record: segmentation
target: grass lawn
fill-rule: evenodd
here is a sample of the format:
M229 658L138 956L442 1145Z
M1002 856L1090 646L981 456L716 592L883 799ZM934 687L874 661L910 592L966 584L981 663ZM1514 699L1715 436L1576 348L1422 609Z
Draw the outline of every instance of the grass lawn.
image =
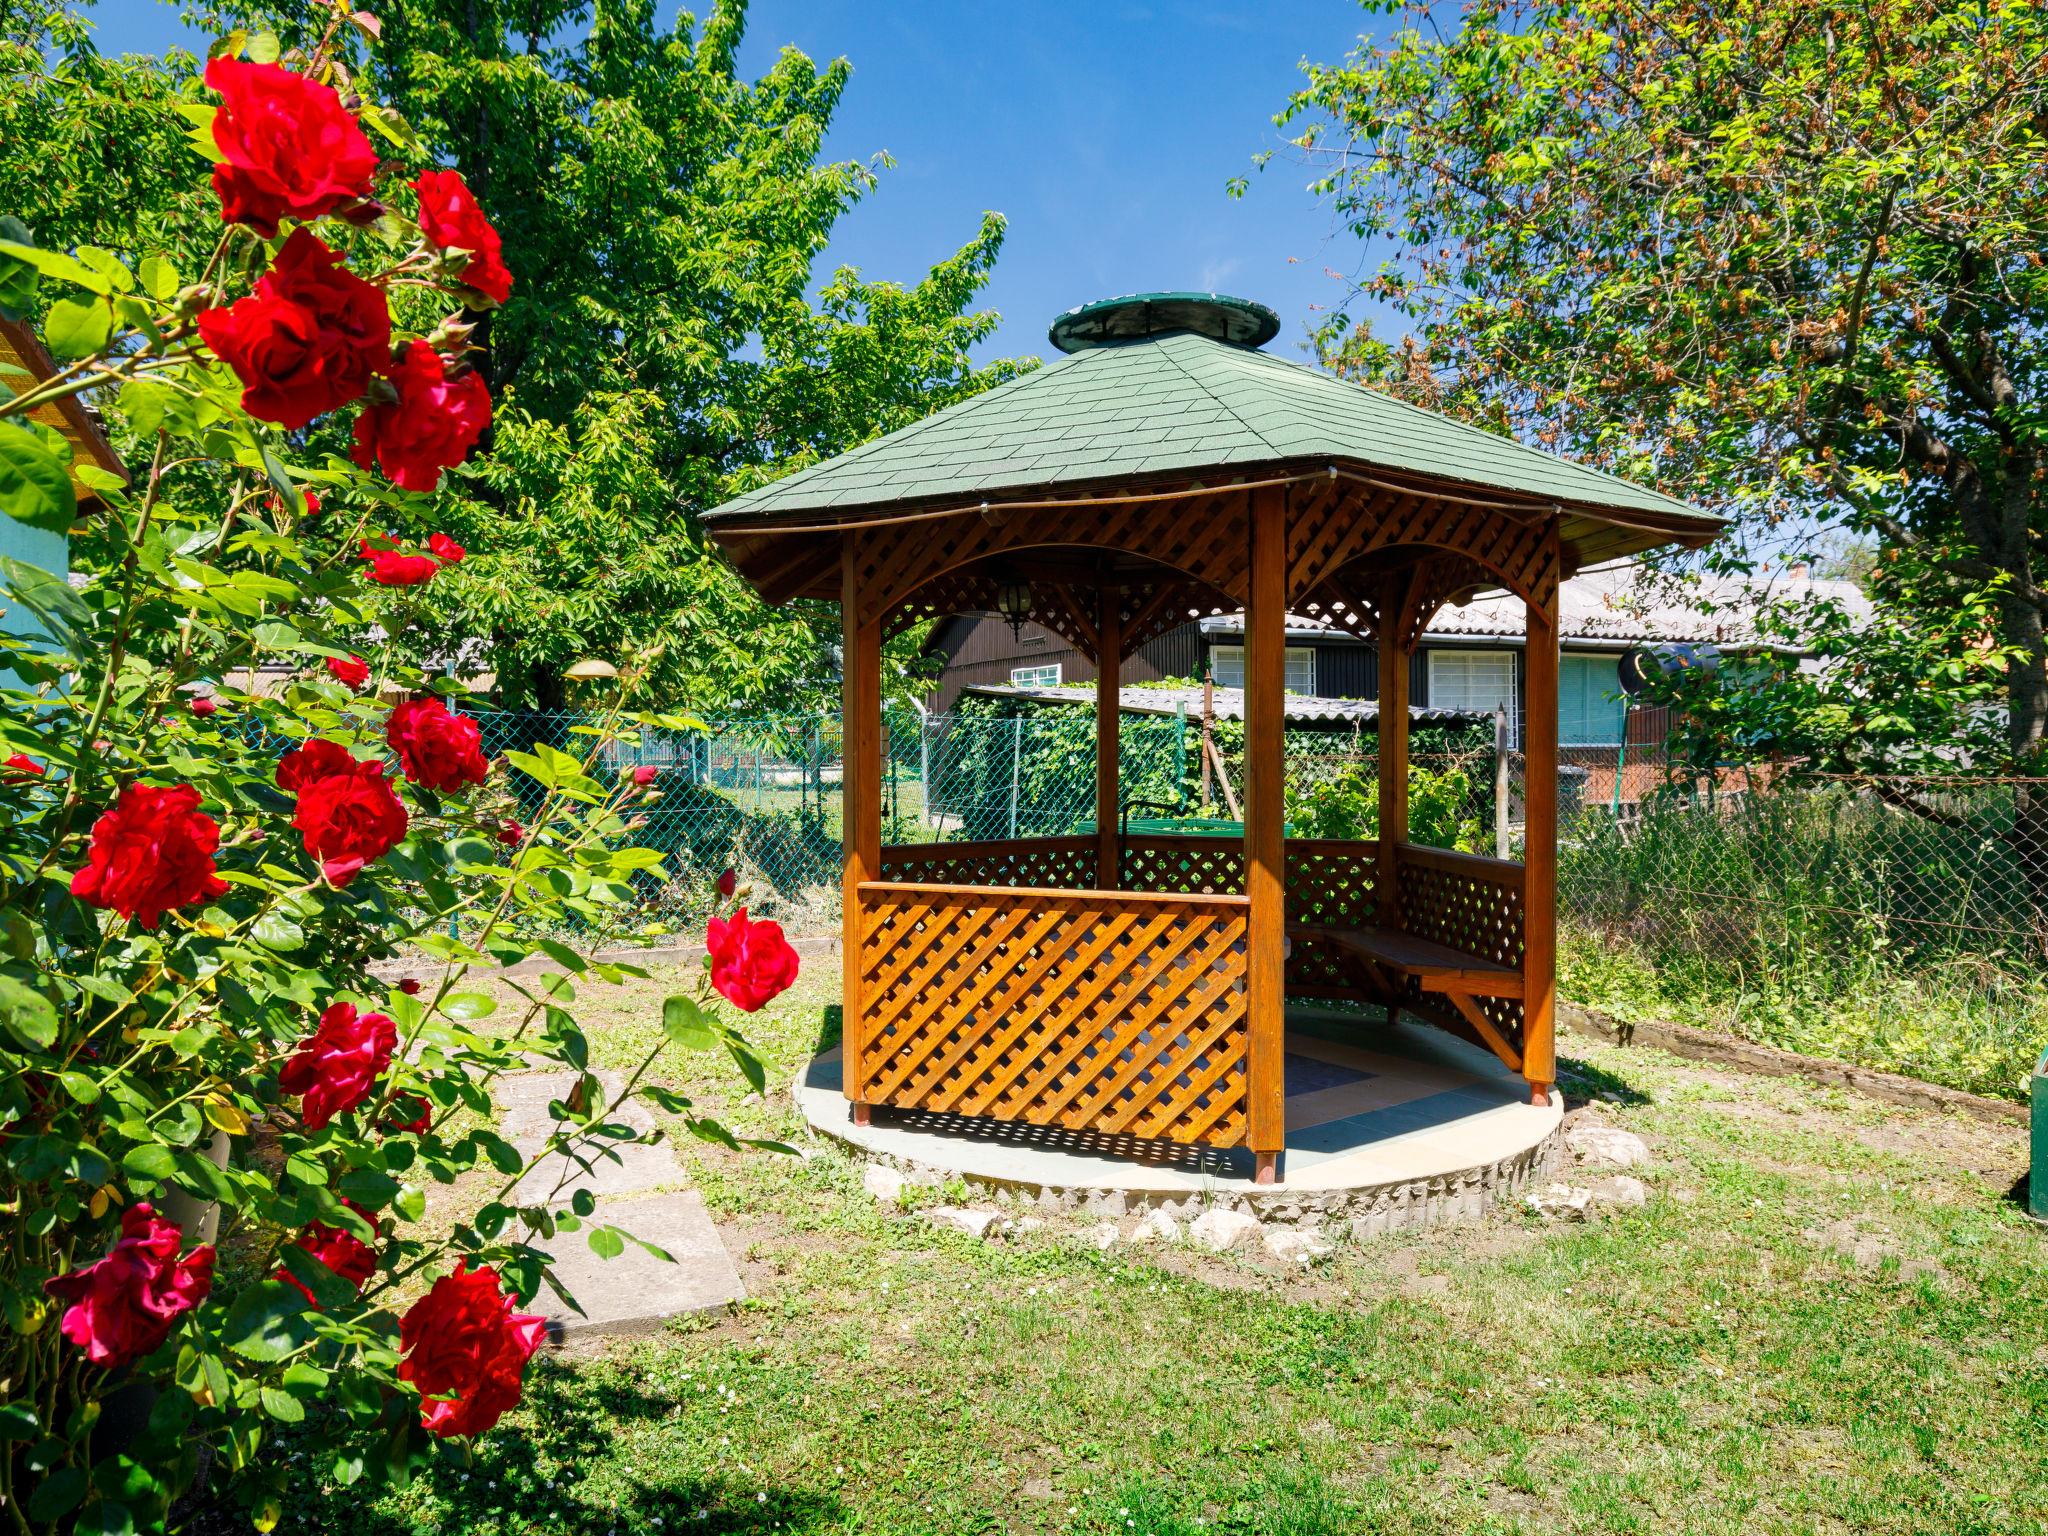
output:
M1655 1054L1569 1042L1567 1088L1656 1149L1648 1207L1583 1225L1545 1226L1514 1212L1465 1228L1346 1244L1314 1268L1130 1244L1096 1254L1079 1217L984 1246L875 1204L850 1160L822 1145L803 1161L682 1144L754 1298L732 1316L680 1324L660 1340L534 1365L525 1403L458 1466L375 1500L305 1478L294 1502L306 1529L372 1533L981 1532L1193 1533L1508 1532L2038 1532L2048 1527L2048 1241L2005 1197L2024 1159L2023 1132L1892 1108L1801 1083L1738 1077ZM784 1087L819 1036L837 961L820 961L752 1030L772 1064L770 1103L738 1101L744 1085L711 1056L670 1057L665 1078L748 1131L795 1135ZM660 981L583 996L600 1064L622 1065L656 1033Z

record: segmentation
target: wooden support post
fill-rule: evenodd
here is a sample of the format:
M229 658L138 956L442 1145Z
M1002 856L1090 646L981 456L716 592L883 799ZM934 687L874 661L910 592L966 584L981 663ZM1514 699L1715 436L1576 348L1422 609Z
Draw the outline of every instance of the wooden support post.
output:
M1096 789L1096 818L1098 851L1097 889L1117 890L1120 877L1119 774L1120 732L1121 594L1116 588L1106 585L1101 590L1096 626L1098 643Z
M1245 739L1244 811L1248 921L1248 1145L1255 1155L1259 1182L1274 1182L1284 1141L1284 973L1285 905L1284 862L1285 581L1286 489L1273 487L1251 491L1250 593L1246 616Z
M1556 564L1543 603L1527 605L1524 723L1524 985L1523 1074L1530 1084L1533 1103L1546 1104L1555 1081L1555 1007L1557 810L1560 660ZM1551 534L1551 560L1557 561L1555 529Z
M867 1124L866 1015L861 987L863 961L858 886L880 876L881 703L880 688L880 615L865 612L858 583L857 535L846 536L842 558L843 756L842 766L843 838L842 942L843 1012L842 1045L844 1084L856 1124Z
M1391 575L1381 586L1378 644L1379 691L1377 721L1378 733L1378 842L1376 866L1376 919L1377 925L1398 932L1402 927L1398 882L1398 848L1408 837L1409 648L1406 643L1407 607L1412 571ZM1395 1022L1397 1011L1389 1008L1389 1023Z

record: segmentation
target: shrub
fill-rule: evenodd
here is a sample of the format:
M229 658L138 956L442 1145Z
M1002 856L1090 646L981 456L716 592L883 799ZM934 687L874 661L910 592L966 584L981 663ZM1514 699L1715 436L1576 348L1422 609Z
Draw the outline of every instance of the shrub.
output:
M523 1310L554 1280L540 1238L581 1231L600 1254L623 1248L586 1191L558 1210L514 1191L538 1159L622 1138L577 1022L578 990L638 973L536 935L569 917L594 949L630 907L633 879L660 860L629 837L651 791L598 770L606 735L692 728L687 717L607 718L580 755L546 747L505 755L540 788L521 803L485 756L458 684L389 662L379 642L434 600L437 573L467 553L441 530L421 542L382 529L433 526L433 490L478 442L491 402L466 360L469 315L504 295L495 235L453 173L435 172L425 229L401 175L380 174L365 124L402 158L413 141L324 47L309 58L237 33L207 68L222 104L191 109L227 220L210 252L47 251L5 225L0 304L36 314L60 368L0 403L0 509L73 540L90 574L79 587L10 561L4 580L39 632L0 639L0 1179L12 1236L1 1257L0 1494L21 1528L160 1528L211 1461L265 1529L279 1520L282 1471L268 1451L278 1426L295 1425L340 1481L400 1477L449 1438L483 1432L515 1401L540 1324ZM760 1063L712 1007L713 990L758 1007L794 966L776 930L733 918L711 976L664 1010L669 1040L727 1050L758 1088ZM537 1059L570 1074L547 1145L523 1153L490 1129L492 1079ZM145 466L132 483L84 464L30 412L89 390ZM482 1208L449 1231L424 1226L425 1187L474 1173L490 1180ZM505 984L520 1002L510 1018L464 980L472 967L542 957L553 970ZM734 1138L648 1078L652 1054L627 1086L712 1140ZM376 969L399 959L437 974L389 986ZM72 476L101 503L81 520Z

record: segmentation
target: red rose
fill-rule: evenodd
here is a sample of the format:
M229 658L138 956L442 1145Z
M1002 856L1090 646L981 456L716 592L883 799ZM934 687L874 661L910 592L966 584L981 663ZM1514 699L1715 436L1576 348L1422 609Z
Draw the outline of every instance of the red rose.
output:
M427 547L432 554L445 563L458 563L466 557L466 549L445 533L438 531L429 537Z
M181 1259L182 1232L178 1226L154 1216L152 1205L138 1202L123 1214L121 1235L105 1258L44 1282L46 1294L70 1303L62 1315L61 1334L85 1350L90 1363L113 1370L152 1352L166 1340L178 1316L200 1305L210 1290L216 1251L210 1245L200 1246Z
M352 655L345 659L330 657L325 660L326 670L338 681L353 690L358 689L368 680L370 669L366 661L358 655Z
M368 576L371 581L384 586L406 586L423 584L431 580L439 570L441 562L430 555L408 554L391 547L375 547L365 540L360 546L360 558L369 564Z
M198 904L226 894L230 886L215 874L214 854L221 836L217 822L198 810L200 795L194 786L153 787L137 782L124 788L115 806L94 823L86 867L73 876L71 893L93 904L140 920L144 928L154 928L166 910Z
M718 896L722 899L730 899L735 893L737 886L737 875L735 869L728 867L717 876L716 887Z
M397 753L404 776L416 783L440 792L458 791L466 785L483 783L489 766L480 749L481 733L475 720L450 710L439 697L408 700L393 708L386 726L386 742Z
M422 1393L421 1424L430 1432L441 1436L484 1433L519 1400L523 1368L545 1335L543 1318L513 1313L513 1298L503 1292L497 1271L484 1264L471 1271L465 1258L414 1304L401 1321L400 1343L405 1355L396 1373Z
M638 765L633 770L633 779L636 786L645 787L653 784L658 776L658 768L652 765Z
M313 1221L296 1240L296 1246L308 1252L325 1267L351 1283L358 1293L377 1269L377 1251L345 1229ZM292 1275L288 1268L280 1267L274 1276L299 1290L311 1306L319 1305L311 1289ZM342 1203L369 1221L369 1215L350 1200Z
M449 379L442 356L423 340L414 340L389 375L398 396L396 404L369 403L355 421L353 458L366 471L376 463L397 486L427 493L438 488L443 471L462 463L491 419L491 398L480 375L471 370Z
M421 983L417 979L408 977L400 980L397 984L397 988L402 993L409 996L417 995L422 989Z
M390 322L384 292L349 273L341 256L304 228L296 229L250 295L230 307L205 310L196 320L203 340L243 383L242 406L252 415L294 430L364 394L372 375L390 366Z
M267 238L276 237L279 218L313 219L370 194L377 157L364 132L331 88L279 66L222 57L209 61L204 82L224 98L213 122L213 137L222 157L212 176L225 222L246 224Z
M525 830L517 821L508 819L499 826L496 834L499 841L506 846L516 848L522 843L526 835Z
M24 753L15 753L6 759L4 765L11 775L22 775L40 777L46 774L47 770L44 764Z
M713 987L743 1012L755 1012L795 982L799 966L798 956L786 940L778 923L750 921L746 907L739 907L729 919L712 918L706 935Z
M279 1086L284 1092L303 1097L302 1116L307 1129L322 1129L337 1114L352 1110L366 1098L390 1060L398 1040L396 1023L381 1013L360 1014L353 1004L336 1001L324 1011L314 1034L303 1041L280 1073Z
M366 864L384 854L405 836L409 823L408 813L387 781L385 764L359 761L337 743L318 738L285 755L275 775L280 788L299 795L293 825L300 831L307 853L320 863L323 876L332 886L345 887Z
M509 296L513 279L503 263L500 235L487 220L460 174L453 171L437 170L424 173L412 184L419 197L419 223L426 237L440 249L468 251L470 259L460 272L460 282L497 304L503 304Z
M218 710L218 701L210 695L194 695L187 703L192 714L202 717L209 716Z

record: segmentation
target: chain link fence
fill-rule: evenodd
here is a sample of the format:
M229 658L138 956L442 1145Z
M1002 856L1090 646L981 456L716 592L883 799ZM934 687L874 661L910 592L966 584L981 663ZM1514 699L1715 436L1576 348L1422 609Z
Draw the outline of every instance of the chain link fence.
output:
M1830 778L1779 766L1691 773L1648 745L1566 751L1559 768L1561 973L1566 996L1626 1016L1677 1019L1990 1092L2013 1093L2048 1035L2048 780ZM837 931L841 828L841 726L836 714L711 723L703 732L603 744L600 772L656 766L660 792L636 838L668 855L665 872L647 878L637 929L646 938L696 928L719 870L737 868L756 911L801 934ZM1056 836L1094 826L1094 716L1084 706L1011 714L889 715L882 792L885 842ZM1519 859L1524 761L1492 720L1467 727L1416 728L1411 750L1410 835L1418 842ZM1242 723L1127 714L1121 725L1121 800L1134 823L1233 832L1241 819ZM1293 836L1369 837L1377 834L1376 735L1369 729L1289 729L1286 739L1288 818ZM480 716L488 753L543 741L579 754L590 751L592 720L577 714L501 713ZM514 776L515 794L538 801L539 789Z

